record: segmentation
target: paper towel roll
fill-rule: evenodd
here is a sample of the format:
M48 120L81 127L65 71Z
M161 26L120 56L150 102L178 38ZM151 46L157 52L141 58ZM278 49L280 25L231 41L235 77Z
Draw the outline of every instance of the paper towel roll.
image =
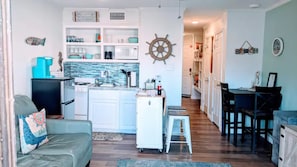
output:
M136 81L136 72L131 72L131 87L136 87L137 86Z

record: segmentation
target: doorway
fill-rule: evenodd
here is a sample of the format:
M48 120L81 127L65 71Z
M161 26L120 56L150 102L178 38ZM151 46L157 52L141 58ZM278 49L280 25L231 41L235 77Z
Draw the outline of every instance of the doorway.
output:
M193 54L194 52L193 48L194 40L194 35L192 34L186 34L185 36L184 34L183 51L183 58L182 77L182 96L185 97L189 97L191 96L192 86L192 67L194 58Z

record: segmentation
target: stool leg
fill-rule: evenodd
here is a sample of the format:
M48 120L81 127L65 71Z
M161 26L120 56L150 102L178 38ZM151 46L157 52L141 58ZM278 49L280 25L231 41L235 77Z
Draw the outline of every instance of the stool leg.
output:
M172 135L172 133L174 118L170 117L169 117L169 120L167 130L166 145L166 153L168 153L170 148L170 144Z
M191 138L190 123L189 117L188 117L186 118L185 119L185 124L184 122L185 126L185 129L186 133L185 131L186 136L184 137L186 137L187 145L188 145L190 154L192 154L192 149Z

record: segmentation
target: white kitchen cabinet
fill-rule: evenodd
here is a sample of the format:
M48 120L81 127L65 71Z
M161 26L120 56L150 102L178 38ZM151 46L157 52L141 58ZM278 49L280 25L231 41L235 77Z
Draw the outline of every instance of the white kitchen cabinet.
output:
M93 131L100 132L109 132L130 133L136 133L136 100L135 96L136 94L136 90L128 89L130 90L111 90L89 89L89 110L88 119L92 121L93 127Z
M138 49L139 45L138 41L135 42L128 39L135 36L138 40L138 27L127 26L123 27L115 26L110 27L104 26L95 26L81 25L77 26L71 25L73 26L64 26L64 61L89 61L94 62L92 61L106 62L104 61L113 62L137 62L137 60L115 60L115 50L118 46ZM111 52L112 56L112 60L106 59L105 52ZM90 59L88 59L87 56L82 56L83 55L90 54L94 56ZM123 54L125 52L120 52Z
M93 131L98 132L117 132L119 128L119 93L118 91L108 90L90 90L89 93L89 112L88 119L92 121Z
M296 166L297 162L297 139L297 126L295 125L284 125L286 126L281 126L280 137L280 138L279 159L278 164L279 167L291 167Z
M136 141L137 147L141 153L142 150L143 152L143 148L155 149L159 149L160 152L162 152L163 146L162 130L163 108L163 97L161 96L137 96L136 104L137 108L136 113L137 111L137 118L136 123L137 127L136 134Z
M119 125L120 132L125 133L131 133L135 134L136 132L136 91L120 91L120 98L119 105L120 103L119 112L120 116Z

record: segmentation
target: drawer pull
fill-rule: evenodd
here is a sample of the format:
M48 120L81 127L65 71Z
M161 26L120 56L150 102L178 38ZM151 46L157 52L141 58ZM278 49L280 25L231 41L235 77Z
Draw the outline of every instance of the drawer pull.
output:
M149 100L148 105L151 105L151 101L150 102Z
M282 137L284 138L284 135L282 133L281 136Z
M283 160L280 156L279 159L280 161L284 161Z

